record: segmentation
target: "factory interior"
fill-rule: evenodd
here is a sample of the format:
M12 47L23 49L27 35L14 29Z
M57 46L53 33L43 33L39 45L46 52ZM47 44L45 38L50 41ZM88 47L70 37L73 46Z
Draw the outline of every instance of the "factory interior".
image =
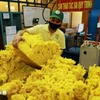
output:
M100 0L0 0L0 100L100 100ZM62 12L64 16L63 20L59 29L63 33L65 41L65 47L63 50L59 47L57 43L48 41L42 41L38 35L35 36L26 32L20 36L26 40L20 42L16 45L19 47L15 48L13 45L13 42L17 34L22 30L28 30L28 28L34 27L42 24L44 25L49 24L50 17L53 10L57 10ZM42 26L41 29L42 31Z

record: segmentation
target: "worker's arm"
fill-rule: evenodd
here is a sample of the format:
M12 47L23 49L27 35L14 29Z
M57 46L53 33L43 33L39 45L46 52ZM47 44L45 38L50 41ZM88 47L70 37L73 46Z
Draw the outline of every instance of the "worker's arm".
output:
M15 36L13 42L12 40L12 45L16 48L17 48L18 42L24 40L22 36L24 33L25 32L26 32L30 33L26 30L22 30L18 32Z
M63 49L61 49L61 56L63 53Z
M17 45L19 41L23 40L22 35L26 32L28 32L30 34L34 34L38 33L39 27L38 29L39 26L37 24L36 26L29 28L28 29L19 31L14 38L14 40L12 42L13 46L17 48Z

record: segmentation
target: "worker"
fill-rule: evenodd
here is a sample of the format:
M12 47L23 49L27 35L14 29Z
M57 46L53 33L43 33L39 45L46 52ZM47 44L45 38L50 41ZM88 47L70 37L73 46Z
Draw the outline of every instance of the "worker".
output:
M14 38L14 40L12 42L13 46L17 48L17 45L19 41L23 40L22 36L25 31L27 31L30 35L31 33L34 34L41 34L41 36L42 36L44 41L55 41L60 44L61 49L65 49L65 36L63 32L59 29L62 23L62 21L64 17L63 13L62 12L58 10L56 10L52 11L52 12L49 19L49 23L47 24L39 24L30 28L27 28L29 29L19 31Z

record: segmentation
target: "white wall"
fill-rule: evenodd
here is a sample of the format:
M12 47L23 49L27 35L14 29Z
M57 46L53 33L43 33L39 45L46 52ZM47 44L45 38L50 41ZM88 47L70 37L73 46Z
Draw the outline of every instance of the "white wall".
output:
M72 27L78 27L78 25L82 23L82 12L72 12Z

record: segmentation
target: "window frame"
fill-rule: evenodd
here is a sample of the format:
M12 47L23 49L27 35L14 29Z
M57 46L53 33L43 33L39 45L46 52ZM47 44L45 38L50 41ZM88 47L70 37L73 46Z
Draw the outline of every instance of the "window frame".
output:
M43 0L41 0L41 2L40 3L36 3L36 0L32 0L35 2L28 2L28 0L24 1L16 0L17 1L12 0L8 1L9 0L1 0L1 2L8 2L8 12L11 12L10 8L10 4L11 2L15 3L19 3L17 4L18 6L18 12L21 12L20 9L21 11L20 7L20 3L24 3L28 6L32 5L31 4L35 6L35 7L39 7L37 6L42 7L47 7L47 3L51 0L46 0L46 4L42 3Z

